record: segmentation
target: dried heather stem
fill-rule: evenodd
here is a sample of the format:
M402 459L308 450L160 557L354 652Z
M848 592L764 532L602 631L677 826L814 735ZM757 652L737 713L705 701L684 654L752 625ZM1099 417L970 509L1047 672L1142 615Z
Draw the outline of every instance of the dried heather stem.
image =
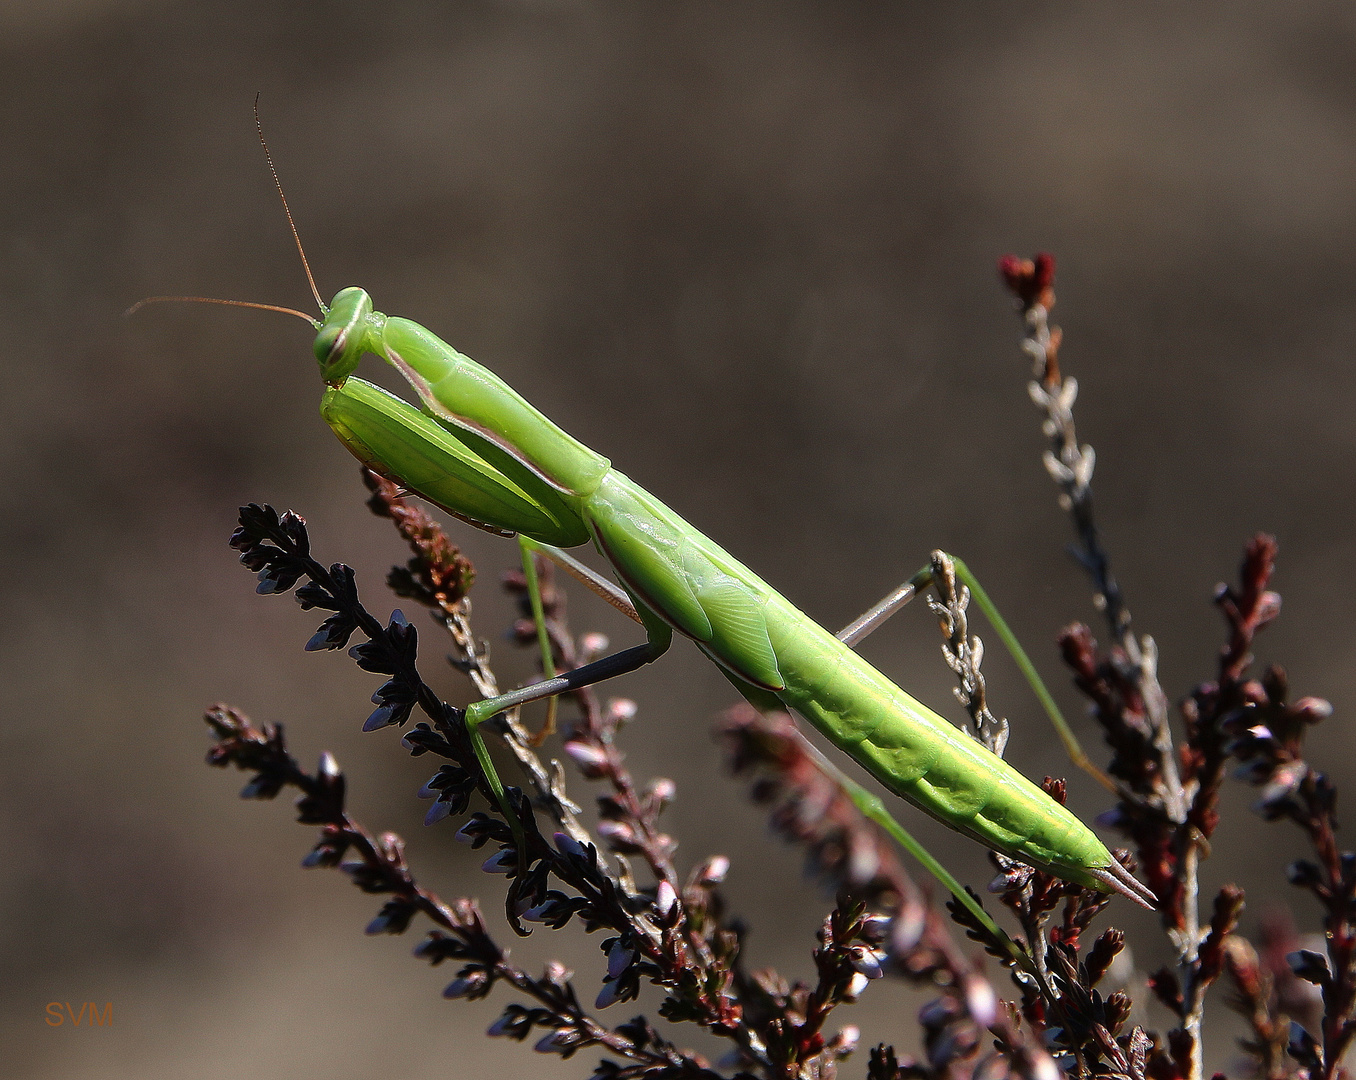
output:
M1147 747L1155 754L1153 787L1133 793L1144 806L1162 814L1173 826L1177 887L1164 910L1164 925L1175 949L1180 982L1184 991L1181 1029L1190 1040L1189 1080L1199 1080L1203 1071L1201 1031L1205 988L1200 984L1198 951L1203 938L1198 909L1198 867L1204 836L1188 822L1191 793L1183 785L1177 763L1166 697L1157 679L1157 648L1150 635L1136 636L1128 606L1113 575L1095 523L1090 483L1096 462L1093 448L1078 443L1072 410L1078 391L1076 379L1062 375L1059 366L1060 330L1050 325L1049 312L1054 303L1054 259L1044 254L1029 262L1009 256L1000 262L1000 275L1023 305L1023 352L1032 360L1034 380L1028 385L1031 398L1044 414L1043 431L1051 442L1043 457L1045 467L1060 489L1060 506L1070 514L1077 538L1074 554L1093 580L1095 602L1104 611L1114 642L1109 661L1142 704L1151 734Z
M1033 401L1046 416L1041 427L1051 442L1043 457L1045 467L1060 489L1060 506L1070 514L1078 538L1074 555L1093 580L1095 604L1104 612L1114 640L1124 657L1125 674L1137 686L1150 721L1164 779L1165 812L1174 823L1186 820L1186 800L1175 762L1167 699L1157 679L1157 648L1150 636L1136 637L1127 603L1115 578L1095 524L1090 484L1095 465L1095 452L1091 446L1078 444L1072 411L1079 389L1075 378L1062 376L1057 362L1062 333L1049 325L1049 309L1053 304L1053 258L1038 255L1030 273L1043 288L1036 299L1023 309L1024 333L1021 349L1032 359L1034 380L1027 386Z
M474 636L470 620L471 602L467 594L475 572L432 517L406 497L398 486L364 467L361 477L372 495L367 504L374 514L391 519L414 553L407 567L393 567L387 582L399 596L416 600L428 607L455 643L459 654L454 665L467 677L480 698L498 697L500 691L489 661L488 644ZM534 805L546 812L563 831L582 843L591 839L577 818L581 808L566 795L564 772L555 761L548 771L531 745L530 737L519 721L520 710L515 707L498 716L490 728L499 728L507 745L535 792Z
M936 549L931 556L932 581L939 598L927 597L928 606L938 618L944 639L943 654L948 665L959 679L953 692L970 717L975 739L999 757L1003 755L1009 736L1008 720L995 718L988 708L985 679L980 669L983 656L983 645L980 637L969 635L967 613L970 596L968 588L958 588L953 561L945 552Z

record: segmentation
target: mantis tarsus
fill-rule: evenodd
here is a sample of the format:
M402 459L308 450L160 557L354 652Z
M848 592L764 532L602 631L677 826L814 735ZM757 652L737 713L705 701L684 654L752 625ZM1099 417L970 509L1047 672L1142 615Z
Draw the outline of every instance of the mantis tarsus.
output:
M545 681L469 705L464 718L499 801L508 804L477 729L484 721L513 706L557 695L632 671L664 654L676 631L692 640L754 707L795 710L891 790L943 823L1004 854L1103 893L1115 891L1151 908L1154 895L1126 871L1088 827L1015 769L896 686L849 647L893 611L890 598L836 637L811 620L734 558L593 451L559 428L493 373L410 320L377 313L364 289L347 287L325 306L306 266L321 320L292 309L232 302L295 314L317 328L313 349L326 384L320 413L348 449L366 465L465 521L503 536L519 535L526 557L535 549L562 564L644 627L647 641L557 677L548 665ZM422 410L352 374L369 351L391 363L415 390ZM592 543L616 574L619 586L601 578L560 549ZM858 790L862 806L883 823L890 820L877 799ZM969 907L973 902L929 856L925 861ZM927 582L919 574L894 594L894 607ZM976 598L991 612L986 596L974 585ZM1018 663L1035 675L1018 649Z

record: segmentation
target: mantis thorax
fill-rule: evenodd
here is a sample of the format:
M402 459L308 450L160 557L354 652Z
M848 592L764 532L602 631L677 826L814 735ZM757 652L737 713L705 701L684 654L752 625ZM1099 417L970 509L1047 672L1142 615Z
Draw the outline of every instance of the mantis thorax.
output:
M494 373L459 352L416 322L375 312L369 294L357 286L341 290L325 311L313 347L323 378L331 387L342 387L367 351L378 355L397 368L414 389L425 412L439 422L489 440L559 492L573 497L591 494L611 466L609 462L551 422Z

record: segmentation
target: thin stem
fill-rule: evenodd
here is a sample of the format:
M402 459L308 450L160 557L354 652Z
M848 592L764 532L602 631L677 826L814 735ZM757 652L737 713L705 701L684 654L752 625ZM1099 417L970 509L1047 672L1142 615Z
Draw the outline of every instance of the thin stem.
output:
M1187 802L1178 770L1168 716L1167 699L1156 677L1157 650L1150 637L1137 638L1133 631L1131 615L1119 585L1113 575L1095 523L1090 483L1095 465L1095 454L1090 446L1079 446L1072 411L1078 390L1077 380L1062 376L1058 365L1059 330L1050 328L1047 305L1035 302L1025 309L1023 351L1032 358L1036 379L1028 386L1032 399L1046 415L1045 428L1051 443L1044 457L1045 467L1060 488L1062 506L1071 516L1079 542L1073 554L1093 580L1096 604L1102 608L1114 638L1125 658L1127 676L1137 685L1144 702L1162 772L1166 797L1165 811L1173 822L1180 823L1186 819Z

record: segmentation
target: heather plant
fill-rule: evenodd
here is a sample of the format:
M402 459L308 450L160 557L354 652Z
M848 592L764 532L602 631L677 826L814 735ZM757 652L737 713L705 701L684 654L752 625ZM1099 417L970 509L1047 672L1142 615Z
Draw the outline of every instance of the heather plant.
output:
M1255 669L1254 637L1280 613L1280 597L1269 589L1278 545L1264 534L1247 541L1237 580L1214 595L1226 629L1216 670L1173 707L1160 683L1154 638L1136 629L1092 515L1093 450L1077 441L1073 419L1078 384L1060 371L1061 332L1052 323L1054 260L1001 260L1000 274L1022 313L1022 349L1035 367L1029 388L1050 443L1043 460L1074 527L1074 551L1106 620L1105 645L1077 622L1061 632L1058 646L1111 751L1103 774L1115 800L1100 821L1125 839L1117 858L1147 879L1173 960L1141 982L1173 1017L1166 1032L1132 1023L1132 984L1106 993L1109 971L1128 945L1108 897L995 853L989 907L1004 911L1012 937L998 937L957 900L934 903L935 886L915 881L890 840L860 809L850 781L801 735L790 716L737 705L718 724L729 762L786 841L800 846L835 897L812 947L814 980L790 982L772 970L749 971L741 958L746 923L721 898L729 861L716 853L681 873L660 818L677 793L667 779L639 785L624 765L618 739L636 706L587 687L571 691L562 710L565 755L597 790L597 824L586 826L559 763L545 760L514 710L491 722L521 769L521 786L508 789L509 822L456 709L431 689L419 670L419 631L399 611L385 624L363 606L351 568L317 561L302 517L251 503L230 540L264 594L292 592L302 607L328 613L305 648L347 651L362 669L383 676L366 729L400 725L407 752L430 760L427 825L442 823L486 856L483 870L503 882L503 911L511 929L598 932L603 962L581 979L556 962L536 976L511 962L472 899L445 900L417 880L396 834L369 832L345 811L345 778L329 754L309 773L289 754L281 725L256 726L232 706L216 705L206 715L216 741L207 760L253 773L242 796L269 799L296 788L299 822L320 829L305 866L338 868L381 901L367 933L398 934L427 923L414 956L451 970L447 999L507 998L488 1035L533 1043L536 1052L569 1058L586 1050L593 1078L822 1078L863 1074L871 1080L1054 1080L1058 1076L1202 1080L1206 990L1223 976L1248 1029L1240 1059L1253 1077L1335 1080L1356 1025L1356 856L1337 845L1334 786L1304 758L1304 733L1332 712L1321 698L1292 695L1282 668ZM1258 789L1256 812L1269 824L1297 828L1309 851L1287 868L1287 879L1315 902L1328 943L1326 954L1300 948L1290 924L1270 917L1253 943L1237 930L1245 894L1234 884L1202 897L1199 873L1220 822L1219 793L1230 774ZM367 472L370 509L393 522L412 554L386 581L398 598L428 610L453 647L452 662L480 699L501 693L469 614L474 569L433 519L388 481ZM1001 755L1009 731L991 710L980 665L984 648L967 623L970 597L945 553L934 552L929 600L973 735ZM912 1028L876 1033L863 1053L861 1033L830 1015L890 977L932 989ZM567 673L599 657L606 641L567 624L564 594L545 560L538 563L542 611L556 670ZM512 635L525 647L539 644L525 574L512 572L503 583L522 603ZM718 1062L681 1047L682 1024L697 1024L729 1045ZM625 1008L647 983L660 987L663 1028ZM1064 781L1046 779L1045 791L1063 803Z

